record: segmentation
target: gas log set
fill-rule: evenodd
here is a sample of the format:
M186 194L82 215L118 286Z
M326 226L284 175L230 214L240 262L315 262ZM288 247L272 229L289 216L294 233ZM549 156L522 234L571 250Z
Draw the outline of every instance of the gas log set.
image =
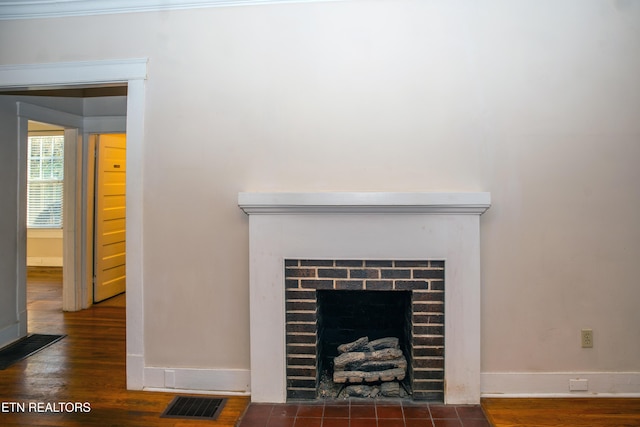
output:
M338 346L339 355L333 359L333 382L342 385L344 390L347 396L362 397L403 397L407 392L401 382L405 377L407 370L407 361L400 347L398 338L390 337L369 341L368 337L363 337L352 342L343 344Z

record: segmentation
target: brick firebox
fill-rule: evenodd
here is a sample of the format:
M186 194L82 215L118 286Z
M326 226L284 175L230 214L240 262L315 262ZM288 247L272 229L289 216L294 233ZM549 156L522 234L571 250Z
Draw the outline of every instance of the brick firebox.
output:
M316 399L322 366L320 359L323 347L330 345L321 335L322 325L318 303L318 292L332 291L345 293L362 292L392 292L396 294L407 294L409 302L404 313L400 315L404 324L402 346L409 362L407 381L413 400L443 401L444 395L444 260L307 260L287 259L285 263L287 390L287 399ZM377 306L378 314L386 315L384 307ZM350 339L358 338L358 331ZM343 325L347 330L351 325Z

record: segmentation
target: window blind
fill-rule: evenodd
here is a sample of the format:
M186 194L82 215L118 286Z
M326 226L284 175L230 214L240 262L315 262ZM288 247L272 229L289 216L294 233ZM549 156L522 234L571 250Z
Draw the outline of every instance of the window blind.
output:
M33 228L61 228L63 224L63 189L64 167L64 136L32 136L28 138L28 164L27 203L27 226Z

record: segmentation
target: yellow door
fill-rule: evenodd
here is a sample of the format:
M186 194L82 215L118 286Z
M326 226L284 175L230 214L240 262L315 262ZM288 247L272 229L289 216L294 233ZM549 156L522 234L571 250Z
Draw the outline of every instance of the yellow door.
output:
M126 288L126 243L125 230L126 204L125 200L126 158L126 134L104 134L98 136L96 144L97 155L95 205L94 276L94 302L99 302L124 292Z

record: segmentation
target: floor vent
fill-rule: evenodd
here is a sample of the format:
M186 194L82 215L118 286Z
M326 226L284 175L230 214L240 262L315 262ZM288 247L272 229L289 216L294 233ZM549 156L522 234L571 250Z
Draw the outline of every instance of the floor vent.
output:
M65 335L32 334L10 345L5 347L0 350L0 370L4 370L15 363L28 357L65 337Z
M161 417L166 418L194 419L205 420L216 420L227 399L217 398L200 397L186 396L176 396L164 411Z

